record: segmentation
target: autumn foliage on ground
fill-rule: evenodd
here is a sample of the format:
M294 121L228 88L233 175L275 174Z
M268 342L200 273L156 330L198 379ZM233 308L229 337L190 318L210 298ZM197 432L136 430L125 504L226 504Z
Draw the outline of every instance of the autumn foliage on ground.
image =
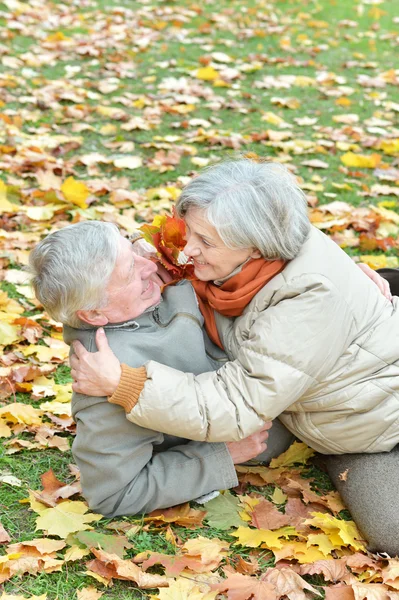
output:
M70 451L75 429L70 409L71 386L61 326L49 318L31 294L26 267L30 248L47 233L83 220L100 219L116 223L127 236L145 222L160 230L183 186L200 168L226 157L244 155L281 161L291 169L308 195L310 219L353 257L375 267L398 266L399 226L398 23L395 3L381 0L262 0L178 1L88 0L62 2L46 0L3 0L0 6L0 428L2 460L0 470L0 599L81 600L140 598L148 596L162 600L250 600L325 598L329 600L399 600L399 559L367 553L363 539L324 472L321 459L299 442L270 466L238 467L239 486L202 505L193 503L133 518L106 519L90 511L81 494L79 475ZM163 251L163 261L174 261L173 243Z

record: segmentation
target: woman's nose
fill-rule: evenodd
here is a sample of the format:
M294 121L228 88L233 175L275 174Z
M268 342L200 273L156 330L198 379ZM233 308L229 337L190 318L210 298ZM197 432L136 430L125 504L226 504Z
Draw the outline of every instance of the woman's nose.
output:
M183 251L185 255L189 257L192 256L198 256L200 252L200 250L199 249L191 239L188 239Z

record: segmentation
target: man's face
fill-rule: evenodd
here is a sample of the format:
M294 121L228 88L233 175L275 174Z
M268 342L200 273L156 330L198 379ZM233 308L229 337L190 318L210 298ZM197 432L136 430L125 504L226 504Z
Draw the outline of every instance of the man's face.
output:
M134 253L132 244L126 239L121 236L117 261L106 290L108 301L106 307L96 311L107 319L107 323L118 323L130 320L139 316L148 308L155 305L160 301L162 281L157 274L157 267L153 262Z

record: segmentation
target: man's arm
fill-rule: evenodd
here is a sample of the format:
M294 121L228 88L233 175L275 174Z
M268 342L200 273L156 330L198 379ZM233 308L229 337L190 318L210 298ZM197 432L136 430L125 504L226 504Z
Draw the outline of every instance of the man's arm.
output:
M162 434L138 426L127 421L125 413L121 407L108 403L105 398L91 398L82 396L77 398L78 409L75 413L77 433L73 446L73 454L81 472L83 492L91 509L106 516L131 515L179 504L215 490L233 487L238 485L232 459L225 444L219 443L212 444L196 442L183 443L156 454L157 445L164 439Z

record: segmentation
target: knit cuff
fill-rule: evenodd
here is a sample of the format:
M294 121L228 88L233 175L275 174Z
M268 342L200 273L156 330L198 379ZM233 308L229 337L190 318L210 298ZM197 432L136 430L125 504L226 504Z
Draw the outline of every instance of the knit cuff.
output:
M121 378L117 388L113 394L108 399L109 402L122 406L127 414L130 413L138 401L147 379L147 372L145 367L133 368L121 363Z

